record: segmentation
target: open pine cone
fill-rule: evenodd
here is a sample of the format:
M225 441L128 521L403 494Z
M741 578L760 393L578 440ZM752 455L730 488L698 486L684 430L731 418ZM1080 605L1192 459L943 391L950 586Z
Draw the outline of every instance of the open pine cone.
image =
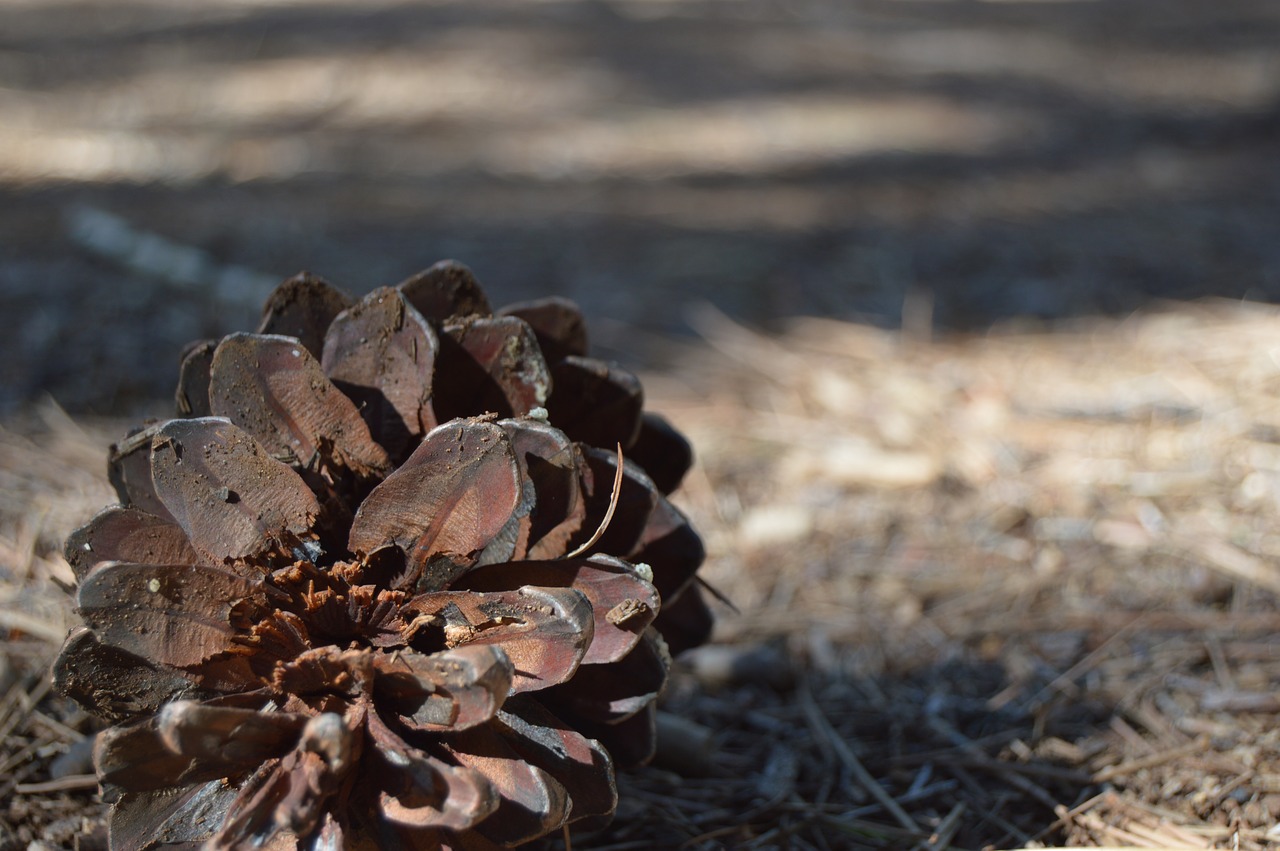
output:
M67 556L78 578L77 607L86 625L72 631L54 668L58 689L113 724L100 735L94 753L100 781L114 804L110 829L111 848L330 849L510 847L576 822L598 826L615 810L614 766L643 762L654 749L654 701L666 678L670 653L706 640L711 618L694 577L704 551L687 521L666 498L690 464L690 447L667 423L643 412L639 382L625 370L587 357L582 316L571 302L553 299L510 306L495 316L469 271L444 262L394 288L380 288L356 303L320 279L301 275L282 284L269 300L259 332L197 344L184 356L177 400L182 417L148 426L113 447L110 470L122 504L103 511L68 540Z

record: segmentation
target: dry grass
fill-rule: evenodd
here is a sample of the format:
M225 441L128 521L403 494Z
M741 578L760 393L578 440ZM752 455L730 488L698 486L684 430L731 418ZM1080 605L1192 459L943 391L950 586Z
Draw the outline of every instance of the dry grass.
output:
M732 599L740 613L724 610L716 644L685 658L666 698L665 746L658 764L624 779L619 819L605 835L573 837L581 848L1015 848L1047 845L1264 849L1280 834L1279 642L1280 544L1280 310L1211 302L1109 322L939 341L822 320L796 320L782 337L762 337L708 311L697 318L706 341L669 353L679 368L646 376L651 407L667 412L696 442L702 461L683 488L683 500L710 544L709 580ZM108 499L102 450L118 426L75 425L50 408L0 431L0 626L11 671L0 694L0 848L63 844L99 813L79 778L87 720L48 696L41 675L69 621L58 540Z
M61 539L114 496L105 478L104 431L90 426L81 429L54 406L0 426L0 634L6 639L0 647L0 850L104 847L100 826L103 807L94 800L88 758L92 732L91 721L77 707L50 694L47 670L73 618L64 588L74 579L61 554Z

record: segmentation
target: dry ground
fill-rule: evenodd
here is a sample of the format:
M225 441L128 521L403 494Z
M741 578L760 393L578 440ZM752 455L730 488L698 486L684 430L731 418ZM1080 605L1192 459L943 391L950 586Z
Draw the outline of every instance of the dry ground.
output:
M573 848L1007 848L1048 845L1263 849L1280 833L1280 701L1273 688L1280 671L1280 526L1280 309L1213 301L1069 327L930 339L828 320L797 320L780 336L760 336L708 308L695 318L704 339L665 349L682 366L646 376L651 406L670 414L701 450L681 497L710 544L709 578L739 609L722 608L716 643L685 658L665 701L672 717L658 764L624 779L619 819L606 835L574 837ZM102 447L123 424L73 420L48 405L0 432L0 618L10 672L0 704L0 848L68 846L99 814L82 757L88 719L49 695L43 672L69 620L57 542L110 496L102 474Z
M1280 313L1257 304L1185 302L1206 295L1280 299L1280 5L1270 0L539 0L0 0L0 727L0 849L93 847L98 810L85 758L90 722L48 694L43 673L68 624L58 541L111 497L102 476L106 445L132 417L163 410L182 343L247 327L273 282L306 266L358 294L451 255L475 267L497 303L559 291L584 304L599 351L646 368L650 402L688 431L702 456L681 497L710 542L709 577L730 597L715 645L685 661L666 699L671 718L660 764L627 779L616 826L573 847L1012 848L1041 844L1264 849L1280 816L1280 743L1275 732L1280 580ZM1054 327L985 330L1006 317L1059 319Z

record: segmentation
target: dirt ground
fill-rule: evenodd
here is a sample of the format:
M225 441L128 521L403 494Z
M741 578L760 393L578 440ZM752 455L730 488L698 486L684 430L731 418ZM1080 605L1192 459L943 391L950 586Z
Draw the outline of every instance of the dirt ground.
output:
M104 449L135 418L169 409L177 354L187 340L252 327L261 300L279 278L307 267L357 294L450 256L474 267L496 303L559 292L585 306L597 351L643 371L649 404L693 438L700 460L679 497L709 542L708 580L727 593L714 645L685 658L665 699L664 745L656 765L624 778L617 822L602 836L573 836L573 848L1012 848L1049 846L1266 849L1280 844L1279 644L1280 312L1264 303L1280 299L1280 7L1265 0L1004 0L660 0L427 3L339 0L0 0L0 403L0 850L104 847L87 752L92 722L50 694L44 672L71 622L60 540L111 499Z

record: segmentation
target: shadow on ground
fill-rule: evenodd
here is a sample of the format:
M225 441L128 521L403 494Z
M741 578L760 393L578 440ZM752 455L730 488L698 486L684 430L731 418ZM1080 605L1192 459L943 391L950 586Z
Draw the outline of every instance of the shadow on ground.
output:
M306 267L358 292L399 279L442 256L469 262L500 302L554 291L579 299L592 319L602 351L641 362L650 333L687 333L686 305L703 299L753 325L795 313L868 318L891 325L907 320L976 328L1007 317L1124 313L1153 298L1235 297L1273 300L1280 292L1280 178L1272 166L1280 129L1280 9L1264 1L1108 0L1101 2L740 2L348 3L19 2L5 0L0 54L0 298L12 328L0 343L0 411L10 411L48 392L70 411L131 412L168 396L172 363L185 340L247 326L268 285L248 299L229 298L217 285L224 266L279 278ZM199 251L204 275L147 262L148 245L88 246L71 224L83 209L113 213L138 230Z
M1001 665L960 659L893 676L805 675L794 661L789 682L777 688L759 682L695 686L689 677L679 679L665 703L679 717L655 766L619 777L622 798L616 822L603 835L574 837L574 848L679 847L699 849L796 847L889 848L927 847L1007 848L1062 839L1056 807L1080 804L1099 791L1089 774L1055 760L1050 746L1033 754L1025 742L1072 742L1087 739L1105 727L1110 713L1096 701L1044 699L1046 682L1011 685ZM685 725L689 719L715 732L703 754Z

